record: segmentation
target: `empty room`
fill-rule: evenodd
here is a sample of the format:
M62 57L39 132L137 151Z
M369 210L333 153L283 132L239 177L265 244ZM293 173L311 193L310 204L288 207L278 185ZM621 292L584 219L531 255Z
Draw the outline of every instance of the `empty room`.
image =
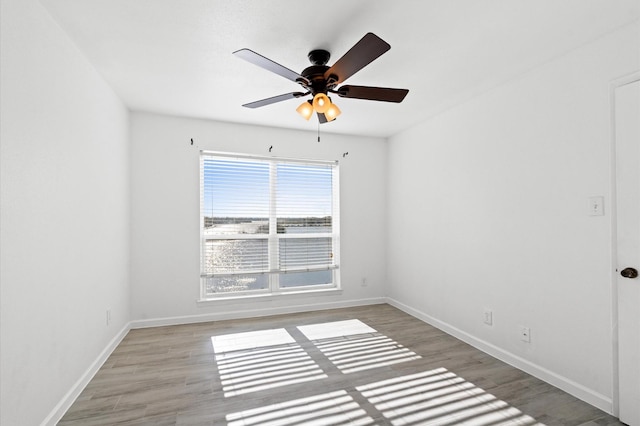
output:
M62 425L478 425L640 425L640 97L640 0L355 0L318 2L229 0L1 0L0 141L0 422L1 426Z

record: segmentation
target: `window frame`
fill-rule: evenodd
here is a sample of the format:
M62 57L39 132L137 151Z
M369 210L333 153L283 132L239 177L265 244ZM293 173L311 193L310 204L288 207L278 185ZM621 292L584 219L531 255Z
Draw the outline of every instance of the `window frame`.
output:
M293 158L259 156L224 152L200 150L199 158L200 209L199 213L200 253L200 281L199 286L200 302L234 298L247 298L286 295L291 294L329 292L341 291L340 278L340 246L339 165L338 161L297 159ZM269 234L242 234L216 235L214 239L205 236L205 219L204 194L205 188L204 167L205 159L217 158L233 161L255 161L269 164ZM276 201L277 180L275 175L277 166L282 164L317 165L331 168L331 232L306 233L296 234L278 233ZM206 261L205 246L208 240L241 240L264 239L267 243L268 271L241 274L232 273L206 274L204 263ZM301 268L285 270L274 269L272 265L278 265L280 261L280 241L305 238L331 238L331 265L315 268ZM206 278L229 276L253 276L256 275L267 275L267 288L248 290L242 290L216 293L207 291ZM280 283L281 275L291 273L320 271L331 270L331 282L326 284L313 284L282 287Z

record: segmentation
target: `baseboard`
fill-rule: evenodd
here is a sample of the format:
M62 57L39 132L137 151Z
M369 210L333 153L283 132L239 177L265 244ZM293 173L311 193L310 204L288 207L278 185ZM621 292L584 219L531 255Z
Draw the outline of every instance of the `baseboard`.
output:
M258 309L253 309L229 311L220 313L213 313L152 319L131 321L131 329L187 324L203 322L259 317L313 311L381 304L387 303L385 298L373 298L321 303L307 304Z
M55 426L75 401L111 354L124 338L131 328L128 322L120 331L107 345L104 349L76 383L72 387L41 424L41 426Z
M419 310L391 298L375 298L326 303L308 304L285 307L231 311L227 312L133 321L127 324L123 328L109 343L87 370L67 393L42 423L41 426L53 426L59 421L125 336L130 329L183 324L244 318L353 307L387 303L465 342L490 355L548 383L610 414L614 411L611 399L567 378L471 335L449 324L439 320Z
M439 320L419 310L391 298L387 297L386 302L410 315L427 323L453 336L498 359L554 386L610 414L614 413L612 399L607 397L563 376L538 365L483 340L469 334L445 322Z

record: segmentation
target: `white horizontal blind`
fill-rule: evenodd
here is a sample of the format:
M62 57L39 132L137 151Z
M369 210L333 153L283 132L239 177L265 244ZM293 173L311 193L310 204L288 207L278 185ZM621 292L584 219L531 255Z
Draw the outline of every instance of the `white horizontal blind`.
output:
M332 238L317 237L315 238L281 238L279 245L279 262L281 271L306 271L328 269L333 268L333 249Z
M202 274L210 276L217 274L254 273L267 272L269 268L268 260L269 208L270 189L269 184L270 166L267 162L255 161L243 161L202 155L201 169L202 176L201 213L203 232L203 250Z
M338 176L336 163L230 156L202 152L201 157L201 274L203 281L203 294L222 292L248 291L257 289L278 288L278 275L282 273L328 270L338 268ZM298 274L291 279L303 281L299 285L304 285L304 276ZM270 281L255 276L269 273ZM285 287L293 286L289 278Z
M284 271L328 269L334 266L332 237L334 204L332 183L333 183L333 166L329 164L278 163L276 167L277 173L276 196L277 233L279 237L279 270Z

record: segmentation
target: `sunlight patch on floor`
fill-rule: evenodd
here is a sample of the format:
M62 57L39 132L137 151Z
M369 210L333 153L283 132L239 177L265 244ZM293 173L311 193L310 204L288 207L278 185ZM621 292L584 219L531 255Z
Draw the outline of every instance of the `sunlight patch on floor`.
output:
M354 320L342 321L302 326L297 328L338 368L345 374L392 365L421 358L420 356L360 321Z
M219 374L225 397L229 397L253 392L326 378L327 376L287 331L283 329L277 329L216 336L211 337Z
M351 320L337 321L332 322L301 326L297 327L310 341L354 335L372 333L376 333L376 330L356 319Z
M437 368L428 371L395 377L358 386L348 391L344 389L228 414L226 418L229 426L269 425L274 426L311 425L371 425L382 416L393 426L426 425L452 426L456 425L481 426L544 426L531 417L445 368ZM285 328L215 336L211 338L224 395L228 397L321 379L329 378L302 345L310 342L298 342ZM350 373L397 364L421 358L421 356L358 320L351 320L299 326L298 330L342 373Z
M249 410L229 414L225 417L229 426L250 426L254 425L269 426L316 425L330 426L335 425L373 425L374 421L354 400L346 391L342 390L289 401Z
M246 332L221 335L211 337L213 347L216 354L247 349L251 349L293 343L296 341L284 328L275 329Z
M398 377L357 387L358 391L395 426L412 425L459 425L492 426L497 425L508 426L544 426L531 417L444 368L438 368L430 371Z

